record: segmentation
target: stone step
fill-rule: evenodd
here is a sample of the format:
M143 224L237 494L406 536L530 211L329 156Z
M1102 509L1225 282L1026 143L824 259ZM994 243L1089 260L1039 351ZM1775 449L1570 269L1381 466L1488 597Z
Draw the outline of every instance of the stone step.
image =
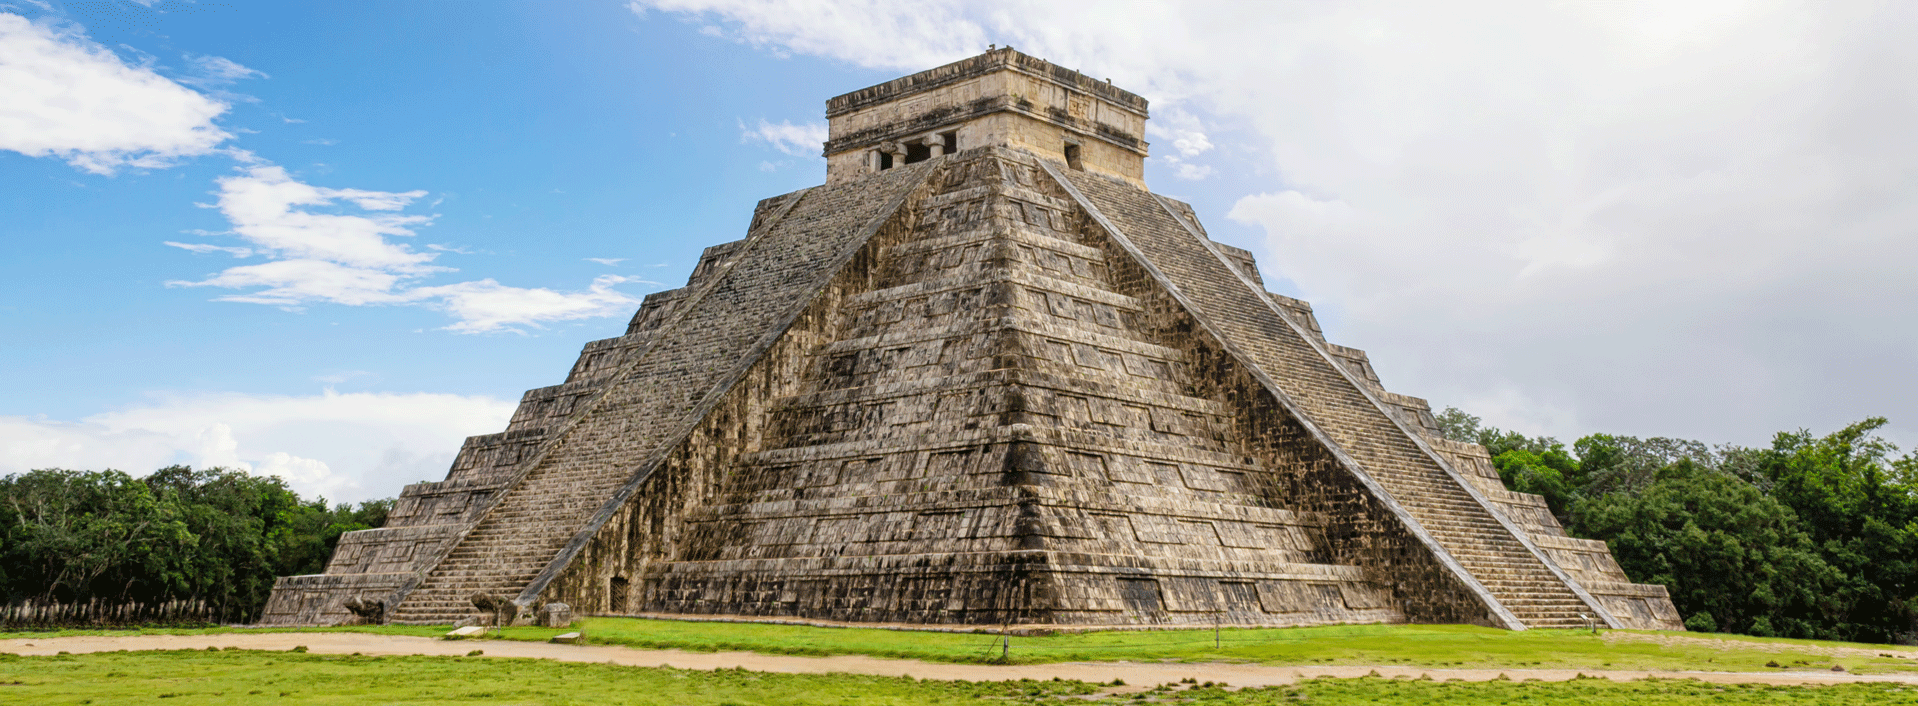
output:
M484 550L488 555L502 554L524 554L535 551L548 551L563 545L565 538L570 538L571 533L551 533L543 536L528 538L524 541L511 542L509 537L494 541L476 542L460 547L466 551L457 550L448 557L466 555Z
M430 575L437 580L454 579L464 582L475 582L500 583L510 582L523 584L538 575L538 570L532 571L505 572L493 571L475 571L435 572Z
M1523 597L1501 596L1501 602L1516 612L1522 608L1529 611L1536 611L1548 609L1556 609L1575 610L1585 604L1568 594L1560 596Z

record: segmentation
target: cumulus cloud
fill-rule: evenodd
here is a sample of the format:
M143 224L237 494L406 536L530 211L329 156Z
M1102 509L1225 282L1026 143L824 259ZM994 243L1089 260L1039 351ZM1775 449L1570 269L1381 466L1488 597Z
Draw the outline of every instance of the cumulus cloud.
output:
M387 236L414 236L412 228L432 221L430 216L383 213L398 211L427 193L423 190L398 193L316 187L290 178L280 166L245 167L241 174L220 178L217 207L232 225L233 232L263 249L280 256L330 261L346 266L419 273L436 255L415 252L407 245L387 241ZM333 206L344 201L372 214L334 214L314 211L312 207Z
M1206 179L1214 172L1211 166L1194 163L1190 160L1212 150L1214 146L1198 117L1184 110L1174 107L1170 109L1163 109L1147 123L1147 134L1161 145L1158 158L1171 168L1173 175L1177 178L1194 181ZM1163 148L1170 144L1170 154Z
M432 263L441 253L464 251L430 244L423 253L402 241L433 221L433 216L401 213L426 191L393 192L316 186L294 178L284 169L244 149L220 147L231 136L213 123L229 106L154 72L151 58L135 66L85 38L76 26L31 22L17 14L0 12L0 129L0 147L34 157L55 156L91 173L110 174L123 167L158 168L179 158L219 152L239 163L238 173L219 179L216 207L230 223L230 231L196 235L239 237L245 246L165 241L165 245L201 254L220 252L240 258L263 256L267 262L232 267L197 281L173 281L169 285L247 290L218 297L223 301L265 304L295 310L316 302L356 306L416 304L447 311L459 319L450 329L461 332L489 332L617 313L639 301L611 288L620 278L600 278L581 292L508 287L490 280L429 287L418 286L423 277L452 269ZM223 57L188 55L189 75L179 80L210 89L266 74ZM777 147L806 127L770 126L764 133Z
M167 245L201 253L226 252L237 256L264 255L268 262L231 267L198 281L172 281L169 286L246 290L216 297L220 301L273 305L298 312L314 302L347 305L421 305L447 312L458 320L447 329L462 333L518 331L547 322L620 315L640 301L612 287L636 279L599 277L583 292L504 286L491 279L425 287L424 277L453 270L433 263L443 253L465 251L430 244L426 253L391 239L411 237L433 217L400 213L427 194L423 191L391 192L315 186L292 178L282 167L253 160L239 169L239 173L219 179L216 207L232 226L227 233L245 240L250 248L167 241ZM360 212L328 212L352 208Z
M633 6L688 20L747 45L892 70L919 70L1006 44L1113 81L1154 100L1154 157L1179 177L1208 177L1198 160L1229 139L1251 178L1206 180L1206 200L1238 203L1214 235L1264 234L1256 245L1274 287L1315 300L1334 337L1369 350L1391 387L1446 403L1475 406L1493 423L1567 436L1598 430L1763 444L1771 431L1804 426L1827 429L1872 414L1890 415L1896 426L1918 425L1918 401L1909 400L1918 358L1907 332L1918 328L1918 280L1906 272L1918 249L1910 224L1918 221L1918 93L1908 77L1918 73L1918 8L1817 3L1406 4L1397 6L1204 2L1096 6L1088 2L780 3L745 0L662 0Z
M927 67L982 50L990 40L979 23L964 15L967 4L942 0L913 3L909 7L876 0L800 0L792 3L767 0L634 0L627 5L642 17L650 9L690 16L697 21L709 17L719 22L703 25L699 31L714 36L726 37L782 54L787 52L843 59L864 66L899 69Z
M157 396L146 403L71 422L36 417L0 416L0 475L50 467L85 469L115 468L137 475L174 463L232 467L283 477L304 496L323 495L332 501L351 502L395 495L402 484L442 478L465 436L497 432L509 421L515 403L488 397L443 394L327 393L317 395L291 396L226 393Z
M262 288L243 294L221 295L219 301L266 304L294 308L316 301L352 306L406 303L410 298L394 290L404 276L376 269L352 267L315 259L291 259L230 268L202 281L172 281L169 286L200 287L216 287L234 289Z
M0 96L0 148L33 157L54 156L88 172L110 176L122 167L163 168L182 158L211 153L232 136L213 123L229 106L171 81L147 66L129 65L114 53L86 39L75 27L32 22L17 14L0 12Z
M773 124L761 118L755 127L748 128L741 122L742 141L764 143L788 155L819 158L824 144L828 137L828 129L826 123L808 123L796 125L788 121ZM762 163L762 171L767 163Z
M631 310L640 300L612 288L616 284L644 281L627 277L604 275L596 278L585 292L562 292L541 288L525 288L504 286L490 279L433 287L421 287L407 292L407 296L427 301L460 319L448 329L462 333L476 333L497 331L519 325L535 325L539 322L573 320L623 315Z

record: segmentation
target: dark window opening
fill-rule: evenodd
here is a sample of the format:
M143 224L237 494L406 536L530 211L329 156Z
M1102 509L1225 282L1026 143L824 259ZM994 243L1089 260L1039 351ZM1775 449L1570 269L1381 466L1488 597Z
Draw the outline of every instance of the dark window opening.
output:
M943 135L944 149L944 154L952 154L958 151L957 137L956 132L952 133L947 133Z
M892 154L883 152L879 153L879 169L883 171L891 168L895 166Z
M925 161L931 157L931 151L929 145L919 144L906 145L906 164L911 164Z
M1081 149L1080 145L1074 144L1066 144L1064 147L1064 154L1069 167L1075 170L1084 170L1081 155Z
M627 612L630 589L630 582L623 577L615 577L610 579L609 588L608 612L617 614Z

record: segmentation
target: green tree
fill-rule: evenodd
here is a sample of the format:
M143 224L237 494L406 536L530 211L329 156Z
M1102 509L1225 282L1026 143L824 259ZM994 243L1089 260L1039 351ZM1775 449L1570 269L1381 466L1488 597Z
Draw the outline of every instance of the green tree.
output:
M1691 628L1876 641L1918 641L1918 456L1893 457L1897 449L1875 434L1887 421L1874 417L1820 438L1805 430L1778 434L1770 448L1715 447L1684 439L1593 434L1580 439L1568 450L1556 440L1500 430L1452 407L1437 415L1446 438L1484 444L1508 489L1542 495L1570 535L1610 541L1623 569L1633 580L1667 585Z
M146 485L119 471L81 472L51 469L0 478L0 518L6 525L0 558L10 569L7 598L64 601L149 599L154 594L164 594L168 564L192 549L197 540L179 518L176 508L155 498Z
M225 620L250 621L257 618L257 610L264 606L280 564L281 545L275 538L288 532L283 521L288 511L301 505L301 500L279 477L253 476L237 470L214 468L197 471L188 466L171 466L147 476L143 481L161 498L177 507L179 516L198 541L195 551L182 558L169 576L173 595L204 600Z
M1438 422L1443 438L1464 443L1478 443L1482 419L1467 413L1457 408L1448 406L1433 418Z
M1823 560L1793 510L1736 477L1683 459L1658 471L1642 492L1612 493L1582 500L1574 511L1582 535L1606 539L1627 575L1638 581L1667 586L1678 609L1690 625L1711 625L1725 631L1800 637L1841 637L1835 622L1842 608L1829 598L1832 589L1844 583L1844 575Z
M1544 497L1553 513L1562 523L1566 521L1568 510L1583 484L1579 461L1564 450L1563 444L1554 443L1541 451L1531 448L1513 448L1504 451L1492 459L1505 486L1515 491L1536 494Z
M1847 576L1833 596L1844 606L1843 629L1849 639L1884 641L1911 637L1918 614L1918 494L1914 494L1911 457L1893 460L1897 448L1875 434L1888 420L1872 417L1820 438L1805 430L1777 434L1771 448L1757 456L1757 474L1769 481L1771 495L1797 512L1823 557Z
M1634 493L1641 490L1652 483L1658 471L1681 460L1689 460L1695 465L1707 468L1719 468L1725 455L1700 442L1662 437L1642 439L1636 437L1593 434L1577 440L1572 447L1580 467L1578 486L1581 494L1593 496L1616 492Z
M138 480L118 471L86 472L50 469L0 477L0 597L10 602L28 599L67 602L92 600L153 602L175 599L202 599L224 620L246 622L257 618L278 576L320 572L344 532L382 526L393 504L390 499L329 507L324 499L303 500L281 480L223 468L196 469L173 465Z

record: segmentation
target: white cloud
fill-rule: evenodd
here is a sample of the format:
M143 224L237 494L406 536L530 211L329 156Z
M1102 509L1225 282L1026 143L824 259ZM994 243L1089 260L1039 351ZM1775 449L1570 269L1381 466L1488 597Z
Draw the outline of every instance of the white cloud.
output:
M433 287L421 287L408 292L409 297L434 300L432 306L447 311L460 320L448 329L465 334L509 330L516 326L538 326L539 322L573 320L621 315L629 312L640 303L640 299L613 289L615 284L643 281L625 277L604 275L594 279L588 290L583 292L562 292L541 288L524 288L504 286L490 279Z
M1213 166L1192 163L1190 160L1212 150L1214 146L1198 117L1175 106L1169 109L1162 108L1147 124L1147 134L1162 146L1158 159L1171 168L1174 177L1184 180L1196 181L1205 179L1213 173ZM1167 153L1162 147L1168 143L1175 154Z
M250 248L240 247L228 247L197 243L183 243L171 241L163 241L164 245L175 247L202 254L214 252L224 252L234 257L241 258L249 257L254 253Z
M255 303L297 308L306 303L318 301L352 306L407 303L412 299L394 289L404 280L402 275L376 269L355 267L314 259L290 259L229 268L205 280L195 282L179 281L168 282L169 286L198 287L206 286L234 289L263 288L249 293L220 296L219 301Z
M701 34L727 37L769 50L830 57L869 67L919 70L984 50L991 39L979 24L962 15L967 3L930 1L899 5L878 0L772 2L765 0L661 0L645 2L635 1L628 6L642 16L648 8L686 15L702 24ZM718 19L717 24L699 21L707 17Z
M1211 166L1190 164L1191 163L1176 163L1174 173L1177 178L1187 180L1203 180L1212 174L1213 170Z
M796 125L788 121L773 124L761 118L756 127L750 128L741 123L742 141L764 143L786 154L801 157L820 158L824 143L829 136L826 123L808 123ZM771 171L765 168L771 162L762 162L761 171Z
M1188 158L1195 157L1211 150L1214 146L1197 116L1176 107L1169 109L1161 107L1147 123L1147 134L1162 144L1169 142L1179 157Z
M229 106L180 85L143 66L130 66L112 52L86 39L76 28L31 22L17 14L0 13L0 96L0 148L33 157L56 156L85 171L109 176L122 167L163 168L181 158L211 153L231 135L213 123Z
M586 291L573 292L504 286L491 279L425 287L419 281L432 274L453 271L433 263L443 252L467 253L447 246L428 245L426 253L388 239L414 236L414 228L430 224L433 217L398 213L426 195L425 191L392 192L318 187L292 178L282 167L255 162L220 180L216 207L231 223L230 233L248 242L252 248L167 242L172 246L203 253L264 254L270 261L228 268L202 280L167 282L174 287L213 287L248 291L217 297L219 301L262 304L298 311L315 302L345 305L421 305L444 311L458 319L447 329L464 334L536 328L545 322L622 315L641 300L613 289L614 284L644 281L613 276L596 278ZM360 213L328 213L348 206L360 209Z
M753 46L893 70L919 70L977 53L992 40L1113 81L1154 101L1154 158L1179 177L1207 176L1191 160L1225 143L1254 180L1208 180L1205 197L1238 205L1214 235L1263 231L1262 261L1277 288L1313 299L1340 342L1368 348L1392 388L1447 403L1484 405L1487 421L1567 436L1598 430L1763 444L1772 431L1803 426L1826 429L1873 414L1890 415L1896 427L1918 425L1918 353L1908 334L1918 326L1918 280L1908 273L1918 253L1918 131L1917 12L1906 6L1790 2L1553 4L1519 2L1371 5L1208 2L1108 5L1085 2L781 3L740 0L662 0L633 6L664 10Z
M203 466L221 465L282 476L304 496L323 495L334 501L355 501L395 495L403 484L443 478L464 437L503 430L516 404L483 396L418 393L326 393L318 395L290 396L217 393L157 396L147 403L74 421L59 421L36 417L0 416L0 474L54 467L81 469L116 468L139 476L175 462Z
M397 211L426 194L425 190L399 193L316 187L291 179L281 166L258 166L244 169L241 175L220 178L218 208L232 224L232 231L263 249L285 257L321 259L353 267L385 269L405 273L418 272L434 258L434 254L413 252L408 246L387 241L387 236L413 236L412 227L431 222L430 216L387 214L332 214L314 211L311 207L329 207L345 201L369 211Z
M223 57L213 56L188 56L187 59L200 79L212 82L227 83L250 78L271 78L265 73L239 64Z
M233 227L226 233L193 232L201 236L234 235L249 243L247 247L165 241L166 245L201 254L223 252L237 257L266 256L268 262L230 268L199 281L174 281L168 285L251 290L219 297L225 301L267 304L296 310L313 301L348 305L425 304L463 317L451 329L474 333L603 314L638 301L609 287L624 280L601 278L582 293L506 287L490 280L427 288L415 287L419 278L451 269L431 264L440 253L459 249L429 245L427 253L391 239L409 237L432 216L400 214L426 191L393 192L319 187L292 178L285 170L243 149L219 147L232 136L211 122L229 107L153 72L151 56L137 67L85 38L77 27L33 23L17 14L0 13L0 125L0 147L34 157L57 156L82 169L107 175L124 166L158 168L182 157L220 152L241 164L238 174L221 178L216 207ZM193 83L214 88L265 74L219 56L188 56ZM345 206L357 207L360 213L334 213ZM775 138L797 133L773 130Z
M585 258L582 260L609 266L615 266L627 260L627 258Z

